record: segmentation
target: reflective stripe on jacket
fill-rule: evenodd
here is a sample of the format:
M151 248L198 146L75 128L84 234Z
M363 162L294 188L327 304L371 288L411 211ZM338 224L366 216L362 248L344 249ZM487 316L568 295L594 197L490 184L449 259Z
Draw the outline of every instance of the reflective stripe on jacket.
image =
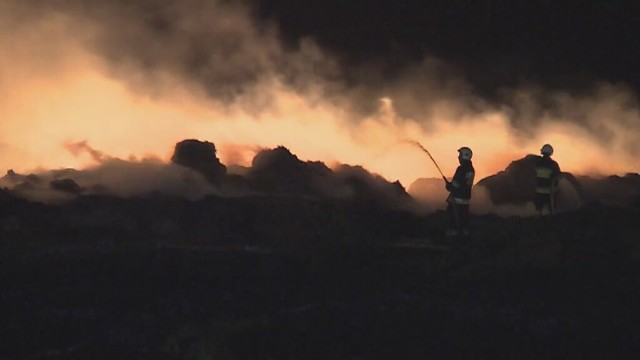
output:
M539 158L535 168L536 176L536 193L549 194L556 191L561 172L558 163L546 155Z
M456 203L461 204L468 204L471 197L471 189L474 181L475 171L470 160L463 160L456 170L451 183L453 187L451 193Z
M551 194L552 192L552 189L547 187L536 187L536 193L541 194ZM555 188L553 191L554 192L555 192Z

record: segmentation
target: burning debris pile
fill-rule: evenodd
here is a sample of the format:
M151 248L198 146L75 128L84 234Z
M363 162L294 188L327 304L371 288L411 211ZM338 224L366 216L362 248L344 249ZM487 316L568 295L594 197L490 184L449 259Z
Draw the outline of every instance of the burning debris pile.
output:
M407 190L398 182L390 182L360 166L340 165L332 169L319 161L303 161L283 146L262 150L256 154L250 166L235 172L237 166L231 165L232 172L218 159L215 145L211 142L189 139L177 143L170 164L157 160L127 161L111 158L102 159L97 166L83 170L67 169L54 170L35 174L23 175L10 170L0 181L0 185L15 195L28 199L48 203L68 202L82 196L106 196L131 197L161 194L196 201L208 196L230 197L257 196L287 197L326 201L348 201L393 209L413 210L423 214L445 208L447 195L442 179L417 179ZM477 214L492 213L502 215L534 215L535 211L529 208L535 194L535 164L539 156L528 155L523 158L512 162L504 170L480 180L474 186L471 210ZM630 174L600 178L578 176L564 171L558 189L556 206L559 211L573 210L590 203L618 206L632 206L640 200L640 174Z
M84 170L67 169L51 171L39 174L21 175L10 170L0 181L2 185L14 193L29 199L47 202L67 201L81 195L145 196L154 192L196 200L208 195L224 196L248 196L259 195L327 200L364 202L372 205L403 208L413 205L413 200L399 182L391 183L359 166L342 165L334 170L317 161L302 161L283 146L260 151L253 160L252 165L243 175L227 173L227 168L217 157L215 144L191 139L177 143L170 165L154 160L131 162L115 159L107 159L96 167Z
M585 204L594 202L607 205L626 206L632 205L634 200L640 195L640 175L631 173L624 176L613 176L597 178L586 176L577 176L563 171L557 194L557 205L559 210L568 210L575 209ZM484 187L487 191L492 202L497 205L510 204L523 204L532 201L535 194L535 170L536 162L539 156L533 155L528 155L523 158L512 162L505 170L481 180L475 186Z

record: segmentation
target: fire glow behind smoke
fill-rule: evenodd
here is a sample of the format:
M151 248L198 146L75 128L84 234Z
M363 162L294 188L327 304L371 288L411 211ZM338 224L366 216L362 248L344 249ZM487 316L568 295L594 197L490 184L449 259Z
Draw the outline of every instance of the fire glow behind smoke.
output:
M242 84L242 90L231 99L217 98L204 90L197 81L161 68L150 75L135 65L118 66L115 72L109 58L85 45L91 40L91 29L74 23L72 15L56 14L39 17L22 27L14 20L0 30L0 170L14 169L19 172L66 167L82 168L95 163L96 158L70 149L68 144L82 142L110 157L129 159L156 158L167 162L175 143L188 137L215 142L223 163L238 162L244 166L259 149L283 145L303 160L320 160L330 165L341 163L360 165L393 181L397 179L406 187L419 177L439 177L439 173L424 153L402 140L411 138L427 147L448 177L457 167L457 147L472 147L478 179L502 169L511 161L529 153L536 153L543 143L552 143L556 150L556 158L565 172L606 174L638 171L638 150L629 139L637 139L640 118L634 96L627 90L608 85L599 86L592 95L578 98L557 94L554 111L548 111L526 97L526 90L517 90L519 102L512 106L481 105L469 106L468 93L457 95L453 89L442 90L438 101L425 106L421 116L411 116L396 110L396 104L419 103L421 98L438 93L438 88L429 86L428 93L411 93L424 78L406 76L391 80L388 94L378 100L378 109L367 114L353 111L349 104L362 89L344 89L340 98L329 94L336 84L314 75L307 69L288 69L307 83L303 90L273 71L271 63L250 85ZM263 43L271 44L269 50L284 58L288 56L271 33L259 34L247 19L238 24L248 38L246 48ZM525 131L513 125L513 106L523 109L537 108L536 126L528 126ZM299 62L309 59L330 63L317 47L312 46ZM9 21L12 7L4 3L4 19ZM577 122L571 117L581 117L582 124ZM244 61L228 58L217 61Z

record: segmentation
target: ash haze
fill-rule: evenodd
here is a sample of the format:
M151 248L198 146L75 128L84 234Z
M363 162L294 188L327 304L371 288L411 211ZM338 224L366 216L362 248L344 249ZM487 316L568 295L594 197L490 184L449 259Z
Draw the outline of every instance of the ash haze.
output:
M0 0L0 170L14 169L22 173L62 168L86 168L109 159L157 159L168 163L174 145L182 139L197 138L215 142L222 163L247 165L259 150L284 145L303 160L317 160L329 164L361 165L391 181L398 180L406 187L418 178L440 176L428 158L405 140L417 140L429 149L447 175L457 167L456 149L464 144L473 148L477 180L504 168L511 161L538 150L543 143L553 143L562 170L580 174L605 174L638 172L640 117L635 79L616 72L612 77L594 60L601 51L578 53L585 58L579 69L572 71L561 51L540 67L550 71L534 71L535 60L544 59L542 46L515 41L521 54L535 54L520 74L515 60L508 69L508 79L497 70L509 51L474 51L466 62L446 52L443 39L417 39L396 30L403 26L421 28L403 18L388 18L379 27L364 22L362 15L353 19L368 33L362 34L338 19L333 35L326 24L294 22L306 19L311 13L297 13L293 2L281 1L73 1ZM472 37L455 38L445 31L451 47ZM586 73L579 83L560 81ZM438 9L421 8L411 13L432 13ZM477 46L490 48L492 41L476 41ZM372 11L380 10L380 2L373 2ZM318 16L334 16L328 9ZM604 42L596 38L593 46L601 46ZM564 66L552 68L554 60ZM421 25L429 20L418 18Z

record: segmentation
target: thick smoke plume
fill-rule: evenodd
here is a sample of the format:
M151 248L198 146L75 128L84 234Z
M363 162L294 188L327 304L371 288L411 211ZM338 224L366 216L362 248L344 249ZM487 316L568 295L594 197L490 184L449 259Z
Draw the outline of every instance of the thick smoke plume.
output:
M100 156L119 158L155 156L168 163L170 155L166 149L184 138L208 138L222 149L232 149L235 144L250 148L272 148L282 144L304 159L360 165L392 181L399 179L405 187L421 176L437 176L435 170L416 148L393 145L408 137L425 145L440 163L446 176L455 169L455 149L464 145L474 149L478 179L494 173L527 153L535 153L542 143L554 143L562 168L575 173L603 174L632 172L639 167L637 139L640 129L637 95L625 85L593 82L583 91L547 89L544 85L526 82L501 89L496 97L484 98L459 68L428 54L391 71L383 64L368 60L346 66L339 54L330 53L310 36L285 45L277 22L256 18L251 3L228 1L197 1L169 2L157 0L131 1L22 1L0 0L0 51L0 95L2 168L15 168L27 172L38 167L86 167L101 161ZM104 151L81 161L64 148L85 140ZM228 153L230 157L249 159L253 154Z

